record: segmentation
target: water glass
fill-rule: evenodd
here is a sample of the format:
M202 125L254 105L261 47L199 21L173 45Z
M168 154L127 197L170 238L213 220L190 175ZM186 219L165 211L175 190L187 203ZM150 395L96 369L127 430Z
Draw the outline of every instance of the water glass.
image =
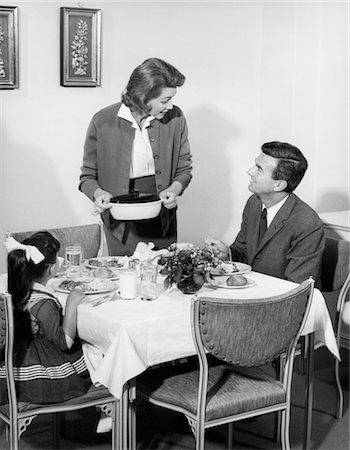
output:
M137 274L136 270L132 269L123 269L119 271L119 283L120 297L123 299L128 300L136 298L138 293L138 289Z
M153 300L158 297L157 280L157 275L158 271L157 266L158 265L147 262L149 263L141 263L140 272L140 294L143 299L149 300Z
M65 252L66 270L67 277L76 277L81 275L81 270L82 254L81 247L77 245L73 246L69 246L65 248Z

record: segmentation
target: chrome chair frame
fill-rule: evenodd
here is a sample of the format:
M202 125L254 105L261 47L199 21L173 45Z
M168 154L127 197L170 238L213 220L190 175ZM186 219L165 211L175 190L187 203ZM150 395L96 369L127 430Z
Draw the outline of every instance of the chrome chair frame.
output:
M341 346L341 339L342 317L345 302L350 290L350 241L326 237L326 245L323 255L321 276L322 292L327 293L339 291L337 297L336 313L334 323L335 334L339 351ZM342 387L340 379L340 361L334 357L334 368L335 384L337 395L335 418L343 418L344 399Z

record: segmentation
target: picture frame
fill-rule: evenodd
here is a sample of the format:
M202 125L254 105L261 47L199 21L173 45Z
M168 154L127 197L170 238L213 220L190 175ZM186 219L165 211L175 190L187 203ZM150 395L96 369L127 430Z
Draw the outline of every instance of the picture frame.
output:
M0 89L14 89L19 87L18 68L19 63L18 42L18 7L0 6Z
M60 9L60 85L66 87L95 87L101 85L101 9L76 8L62 7Z

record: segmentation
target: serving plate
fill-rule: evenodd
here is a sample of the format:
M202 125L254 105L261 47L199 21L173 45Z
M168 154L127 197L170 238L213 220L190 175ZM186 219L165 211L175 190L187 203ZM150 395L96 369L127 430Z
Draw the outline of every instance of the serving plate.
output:
M231 286L227 285L226 280L227 282L228 277L224 276L226 277L223 279L214 279L216 280L209 284L211 284L211 286L219 288L230 289L244 289L252 287L256 285L256 282L254 281L255 280L247 279L247 284L239 286Z
M247 264L239 262L232 262L228 261L217 267L211 270L211 274L215 276L225 276L234 274L236 275L240 275L248 272L252 270L251 266Z
M62 278L55 283L54 289L55 291L69 294L71 291L77 287L81 288L85 294L98 294L112 291L117 289L117 284L110 279L87 277L80 277L75 279L67 278Z

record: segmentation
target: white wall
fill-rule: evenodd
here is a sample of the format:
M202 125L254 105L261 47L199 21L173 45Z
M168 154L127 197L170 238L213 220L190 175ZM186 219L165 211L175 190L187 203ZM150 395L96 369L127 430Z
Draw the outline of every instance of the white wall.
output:
M231 243L240 225L241 212L249 193L247 189L249 169L263 142L270 140L283 140L298 146L309 160L310 168L297 193L319 212L349 209L348 144L348 2L267 2L147 2L85 1L81 6L102 9L102 86L97 88L68 88L59 86L59 7L79 7L78 2L60 2L2 1L1 5L19 6L20 89L0 92L0 176L0 237L7 231L31 230L93 222L97 219L91 215L92 206L89 200L77 190L85 133L91 116L99 109L118 100L132 70L147 57L158 56L173 64L186 75L186 82L175 98L175 103L182 108L187 117L194 160L194 180L181 199L179 210L179 239L201 244L204 235L211 234ZM1 248L0 271L5 271L5 255Z

